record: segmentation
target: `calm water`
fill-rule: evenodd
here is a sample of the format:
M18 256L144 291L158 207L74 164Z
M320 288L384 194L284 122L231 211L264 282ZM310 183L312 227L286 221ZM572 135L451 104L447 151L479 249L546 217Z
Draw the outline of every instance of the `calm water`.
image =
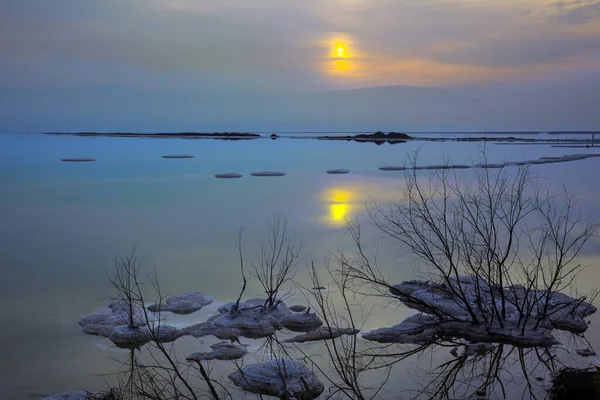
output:
M403 183L402 173L378 171L377 166L403 164L407 156L419 151L419 164L440 164L446 160L458 164L478 162L482 143L418 142L391 145L292 139L239 141L162 139L101 138L1 134L0 141L0 308L4 322L0 335L0 398L38 398L61 390L104 389L103 375L118 371L116 360L127 356L107 339L82 334L77 319L106 304L112 291L105 281L115 255L128 253L135 244L138 254L147 255L146 266L157 270L164 292L202 291L214 297L215 303L198 313L172 320L181 325L202 321L223 303L235 299L239 290L238 263L233 238L239 227L246 226L246 256L253 258L269 217L285 215L303 246L304 259L297 278L300 283L306 283L305 263L312 257L321 269L328 254L352 245L344 229L344 219L364 219L364 201L369 198L385 200L393 198ZM579 197L583 218L600 221L599 157L576 162L533 166L533 170L551 190L558 191L562 182ZM598 151L594 149L553 148L547 145L503 146L488 143L485 148L489 163ZM585 248L579 260L588 266L576 284L582 293L600 287L600 243L597 239ZM418 265L402 257L385 241L380 248L381 264L394 280L416 278ZM369 317L364 330L397 323L413 311L376 304L376 311ZM418 384L408 365L399 366L389 387L391 394ZM179 339L176 344L183 356L189 351L203 351L215 339ZM250 178L250 171L279 170L289 173L284 178ZM600 348L600 332L594 315L586 337ZM61 163L61 157L96 157L95 163ZM217 180L214 173L235 172L245 174L241 180ZM194 154L196 159L164 160L162 154ZM349 168L351 174L338 176L324 174L329 168ZM305 303L304 297L292 286L290 303ZM246 297L260 296L261 290L251 281ZM216 366L217 373L225 373L232 369Z

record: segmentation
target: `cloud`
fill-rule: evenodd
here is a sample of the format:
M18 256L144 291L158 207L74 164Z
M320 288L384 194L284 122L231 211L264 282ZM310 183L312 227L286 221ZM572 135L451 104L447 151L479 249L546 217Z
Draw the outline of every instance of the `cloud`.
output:
M543 36L536 34L518 39L507 37L501 37L485 41L457 46L449 46L443 49L439 48L431 52L432 56L441 61L460 64L497 67L522 67L557 63L579 57L581 59L594 59L600 55L600 42L594 35L584 36L566 36L559 32L551 32Z
M0 12L0 51L10 62L0 66L0 70L8 68L8 64L14 65L10 73L11 77L21 74L21 82L47 80L60 73L62 63L71 76L105 76L106 83L126 83L131 74L120 76L115 71L135 68L150 81L164 81L165 85L182 77L188 78L187 87L202 86L213 81L242 90L246 87L267 87L276 81L280 91L297 79L306 78L306 74L323 54L319 42L325 29L300 2L277 2L284 5L272 7L264 6L270 1L260 0L252 3L256 8L250 9L246 2L223 1L218 8L215 2L163 1L128 1L125 8L114 1L86 1L75 13L72 9L64 15L56 11L48 14L37 8L41 1L23 0L23 5L13 1ZM73 66L79 66L79 72L73 73ZM65 74L62 79L66 81L70 77ZM69 1L60 0L59 5Z
M598 3L580 0L549 3L550 0L401 0L381 0L377 2L362 0L256 0L250 1L228 0L87 0L5 0L0 3L0 85L19 83L23 85L98 83L203 90L220 87L229 90L249 90L302 91L310 88L359 87L371 84L433 84L502 79L528 79L534 70L550 74L570 67L574 71L585 67L600 54L599 29L588 24L572 25L573 21L589 21ZM336 37L346 38L351 58L331 60L332 39ZM548 7L563 17L568 24L549 23Z
M564 23L574 25L579 25L600 20L600 2L593 1L574 0L576 1L554 3L557 9L557 13L548 17L550 22Z

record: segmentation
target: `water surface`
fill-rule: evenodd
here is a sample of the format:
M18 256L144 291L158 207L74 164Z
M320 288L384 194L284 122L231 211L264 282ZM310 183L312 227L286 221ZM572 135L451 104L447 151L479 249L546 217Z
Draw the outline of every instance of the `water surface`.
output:
M403 165L407 157L418 151L419 164L472 164L480 161L480 153L484 149L489 162L516 161L599 150L554 148L548 145L502 146L491 143L417 142L378 146L371 143L287 139L239 141L171 139L95 138L25 134L1 134L0 139L0 307L5 323L0 335L3 356L0 360L0 398L37 398L59 391L84 388L96 390L105 387L102 375L116 371L114 359L125 355L104 338L84 335L77 323L79 318L106 304L112 292L106 281L116 254L128 254L134 245L138 254L146 256L145 266L157 269L164 292L203 291L215 298L215 303L195 315L174 319L181 324L198 322L215 312L219 305L236 298L240 285L234 235L242 225L246 227L246 255L251 260L256 254L260 239L265 236L267 218L285 216L302 244L303 261L296 280L307 284L306 264L312 258L322 270L326 256L341 249L352 249L351 239L345 232L345 219L365 220L364 203L366 199L392 200L404 183L402 172L380 172L377 167L385 165ZM596 184L600 157L575 162L534 166L530 169L555 193L563 183L580 198L581 215L588 220L600 221L600 185ZM385 241L380 244L381 265L394 281L415 278L420 267L409 257L400 257L397 249ZM596 239L583 250L579 261L589 266L577 282L577 289L584 293L600 286L600 242ZM381 304L368 320L365 330L397 323L414 312ZM201 351L211 340L187 339L176 342L185 350ZM417 385L400 367L390 389ZM274 170L287 172L288 176L272 178L250 177L251 171ZM587 335L592 344L600 344L595 315ZM98 161L90 163L61 163L62 157L91 157ZM245 175L239 180L214 179L214 173L237 172ZM295 286L290 286L290 304L306 302ZM246 297L260 296L262 289L254 282L250 282ZM194 154L194 159L162 159L163 154ZM349 168L349 175L327 175L326 169ZM472 170L458 172L468 179Z

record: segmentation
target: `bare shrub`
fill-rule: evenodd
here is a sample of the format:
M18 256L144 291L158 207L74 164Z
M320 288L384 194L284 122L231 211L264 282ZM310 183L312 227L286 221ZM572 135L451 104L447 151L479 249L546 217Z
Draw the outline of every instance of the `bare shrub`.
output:
M464 313L468 316L459 319L490 326L527 328L537 329L540 324L554 324L560 317L563 325L570 314L585 315L586 297L561 297L558 292L569 289L575 277L583 267L574 261L584 245L594 234L599 225L586 222L576 212L576 200L565 191L562 198L550 194L527 168L517 168L512 176L504 167L494 171L484 168L475 169L475 183L465 182L447 170L439 170L425 177L419 175L415 169L406 169L405 184L398 199L383 205L373 200L367 205L371 222L405 253L413 256L426 266L435 289L455 302L458 312L437 307L436 302L424 302L409 295L401 295L369 261L360 245L360 226L351 225L350 230L358 246L359 262L345 262L345 269L350 276L363 282L384 288L414 308L448 319ZM411 162L416 166L416 155Z
M297 264L300 260L299 252L300 248L296 243L295 237L291 232L286 219L282 217L277 217L273 220L269 220L268 225L268 241L261 243L257 261L252 263L253 272L252 274L261 284L267 296L264 304L265 308L272 308L277 305L278 301L282 300L279 293L284 283L292 280L295 276Z

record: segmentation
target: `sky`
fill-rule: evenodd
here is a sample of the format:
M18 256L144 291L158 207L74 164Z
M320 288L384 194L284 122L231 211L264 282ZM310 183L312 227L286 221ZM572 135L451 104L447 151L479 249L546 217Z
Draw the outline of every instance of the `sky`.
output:
M62 95L76 90L80 99L91 99L100 90L125 88L168 97L173 94L240 93L294 94L382 86L403 85L472 90L474 86L495 89L504 85L532 85L536 88L558 84L575 91L596 83L600 77L600 0L285 0L0 0L0 92L0 116L14 115L10 103L17 93L15 104L40 104L40 92ZM27 129L27 124L14 117L6 127Z

